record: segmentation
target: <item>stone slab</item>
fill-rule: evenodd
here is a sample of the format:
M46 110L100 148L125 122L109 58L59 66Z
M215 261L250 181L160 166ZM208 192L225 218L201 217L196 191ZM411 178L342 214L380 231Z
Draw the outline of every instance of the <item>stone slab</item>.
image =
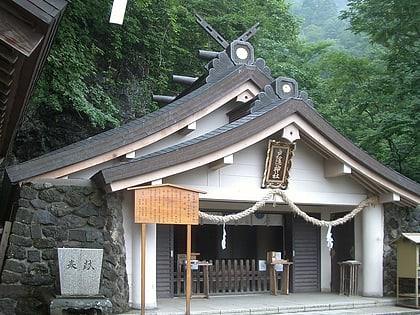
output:
M71 248L58 248L58 257L59 265L60 283L61 295L74 295L83 296L96 295L99 293L99 289L102 265L103 249Z
M100 311L100 314L105 315L112 315L112 303L108 299L103 296L88 296L90 297L80 296L69 297L67 296L58 296L50 302L50 315L62 315L64 311L86 311L95 310Z

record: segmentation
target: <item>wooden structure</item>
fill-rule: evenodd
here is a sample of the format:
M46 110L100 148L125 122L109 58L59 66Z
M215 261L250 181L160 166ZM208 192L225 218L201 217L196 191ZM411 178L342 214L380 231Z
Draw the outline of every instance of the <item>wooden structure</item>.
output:
M340 285L339 294L349 295L350 296L358 294L358 281L359 269L361 262L353 260L347 260L349 261L338 262L340 269Z
M146 248L146 223L167 224L187 224L187 244L186 265L191 266L191 224L199 224L198 210L199 212L199 193L204 193L206 192L169 184L162 185L156 185L131 188L135 190L135 211L134 222L142 224L141 235L142 236L141 259L141 314L145 315L145 292ZM191 281L191 267L187 268L186 287L186 314L190 315Z
M266 263L268 268L270 288L270 292L273 296L278 294L278 278L277 274L276 265L282 265L283 267L281 278L281 294L289 294L290 288L289 289L290 279L290 268L293 263L283 259L278 259L276 252L267 252L267 259Z
M27 107L36 81L41 71L50 49L51 45L68 2L67 0L41 0L37 1L23 0L19 1L11 0L1 0L0 5L0 83L0 132L0 159L6 155L14 139Z
M206 297L211 294L221 295L226 294L255 293L265 293L269 292L269 286L270 282L268 271L259 270L258 260L254 259L219 259L215 260L209 260L206 265L192 271L192 292L193 296L202 296ZM185 291L186 271L185 264L178 264L179 267L174 276L174 280L175 296L185 296ZM278 281L282 278L278 272L276 275ZM206 273L208 271L208 281ZM199 261L198 265L202 264Z
M420 308L420 233L402 233L401 237L397 239L397 305L406 306L414 308Z

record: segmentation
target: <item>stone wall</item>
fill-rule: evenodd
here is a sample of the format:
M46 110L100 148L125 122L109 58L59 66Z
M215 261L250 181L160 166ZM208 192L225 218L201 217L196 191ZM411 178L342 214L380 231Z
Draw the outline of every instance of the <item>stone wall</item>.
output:
M396 245L392 242L399 237L401 233L412 232L420 233L420 207L414 208L400 208L392 204L385 205L385 221L384 250L384 295L396 297L396 283L397 273L396 275L397 265Z
M5 262L0 281L0 314L32 314L48 314L48 298L55 294L60 294L57 258L57 248L63 247L80 248L99 248L104 249L100 289L100 293L110 299L113 305L113 313L120 313L128 309L128 284L126 272L126 261L122 215L122 203L118 193L105 194L100 191L90 181L70 180L52 180L36 181L24 184L21 188L18 201L16 216L12 226Z

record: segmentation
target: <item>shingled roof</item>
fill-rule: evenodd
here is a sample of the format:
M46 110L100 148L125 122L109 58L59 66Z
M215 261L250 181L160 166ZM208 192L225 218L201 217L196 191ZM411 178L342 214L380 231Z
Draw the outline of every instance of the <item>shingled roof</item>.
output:
M337 160L351 167L352 171L349 176L366 188L367 192L379 195L394 193L400 195L400 205L418 205L420 201L420 185L378 162L342 135L319 114L305 96L297 97L297 90L293 97L284 97L277 90L277 80L272 79L263 59L251 59L235 61L226 49L210 62L207 73L191 87L173 101L159 110L125 125L105 132L26 162L6 168L7 176L12 184L38 177L59 178L95 166L101 169L92 178L108 191L115 191L142 184L164 177L210 163L230 154L237 152L258 142L279 131L290 124L294 124L299 129L302 141L325 158ZM236 120L208 133L169 147L144 155L129 162L122 162L116 158L148 146L178 131L227 103L246 91L255 98L242 105L245 110L241 110L232 115ZM235 45L244 46L247 50L250 44L236 41ZM109 161L116 165L110 166Z
M188 94L180 97L157 111L119 127L102 133L31 160L15 165L7 167L6 171L10 181L14 183L36 177L49 177L53 171L53 177L60 177L83 168L105 162L134 151L158 140L164 135L174 133L183 128L224 104L227 98L235 97L242 90L253 90L255 94L272 81L268 69L262 59L257 60L254 65L236 65L230 61L225 53L220 53L203 80L198 80L199 83L194 86ZM209 104L217 104L212 109Z
M418 205L420 201L420 185L408 178L385 166L356 146L352 142L342 135L321 116L305 99L298 98L278 99L273 102L266 104L256 111L242 118L199 137L143 156L128 162L103 169L94 176L94 180L109 191L124 189L135 183L146 183L155 179L154 172L162 173L162 169L167 169L165 176L175 175L169 170L177 164L177 172L187 171L191 164L198 166L210 163L222 157L236 152L262 140L269 135L269 128L273 132L279 130L292 123L296 125L301 133L302 141L323 154L325 158L331 158L338 159L352 168L351 176L371 193L380 195L396 191L401 197L401 204L408 205ZM266 92L267 86L265 91L260 93L259 97ZM184 164L184 168L178 166ZM338 150L341 154L337 155Z

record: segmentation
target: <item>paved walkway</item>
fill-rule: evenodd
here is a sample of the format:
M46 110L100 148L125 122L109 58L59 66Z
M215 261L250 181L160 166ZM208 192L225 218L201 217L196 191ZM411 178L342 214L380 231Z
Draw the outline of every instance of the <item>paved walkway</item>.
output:
M323 293L294 293L289 295L281 295L275 296L267 294L261 294L226 296L212 296L208 299L200 298L192 298L190 307L191 315L210 315L214 314L233 315L242 315L246 314L255 315L269 314L320 315L334 314L339 315L360 315L373 314L377 315L394 314L402 314L407 315L420 314L420 310L395 306L395 298L372 298L357 296L341 296L337 294ZM185 298L173 298L169 299L158 299L157 305L157 309L150 310L146 310L146 315L181 315L185 314L186 308L186 302ZM121 315L128 315L141 314L140 310L133 310Z

